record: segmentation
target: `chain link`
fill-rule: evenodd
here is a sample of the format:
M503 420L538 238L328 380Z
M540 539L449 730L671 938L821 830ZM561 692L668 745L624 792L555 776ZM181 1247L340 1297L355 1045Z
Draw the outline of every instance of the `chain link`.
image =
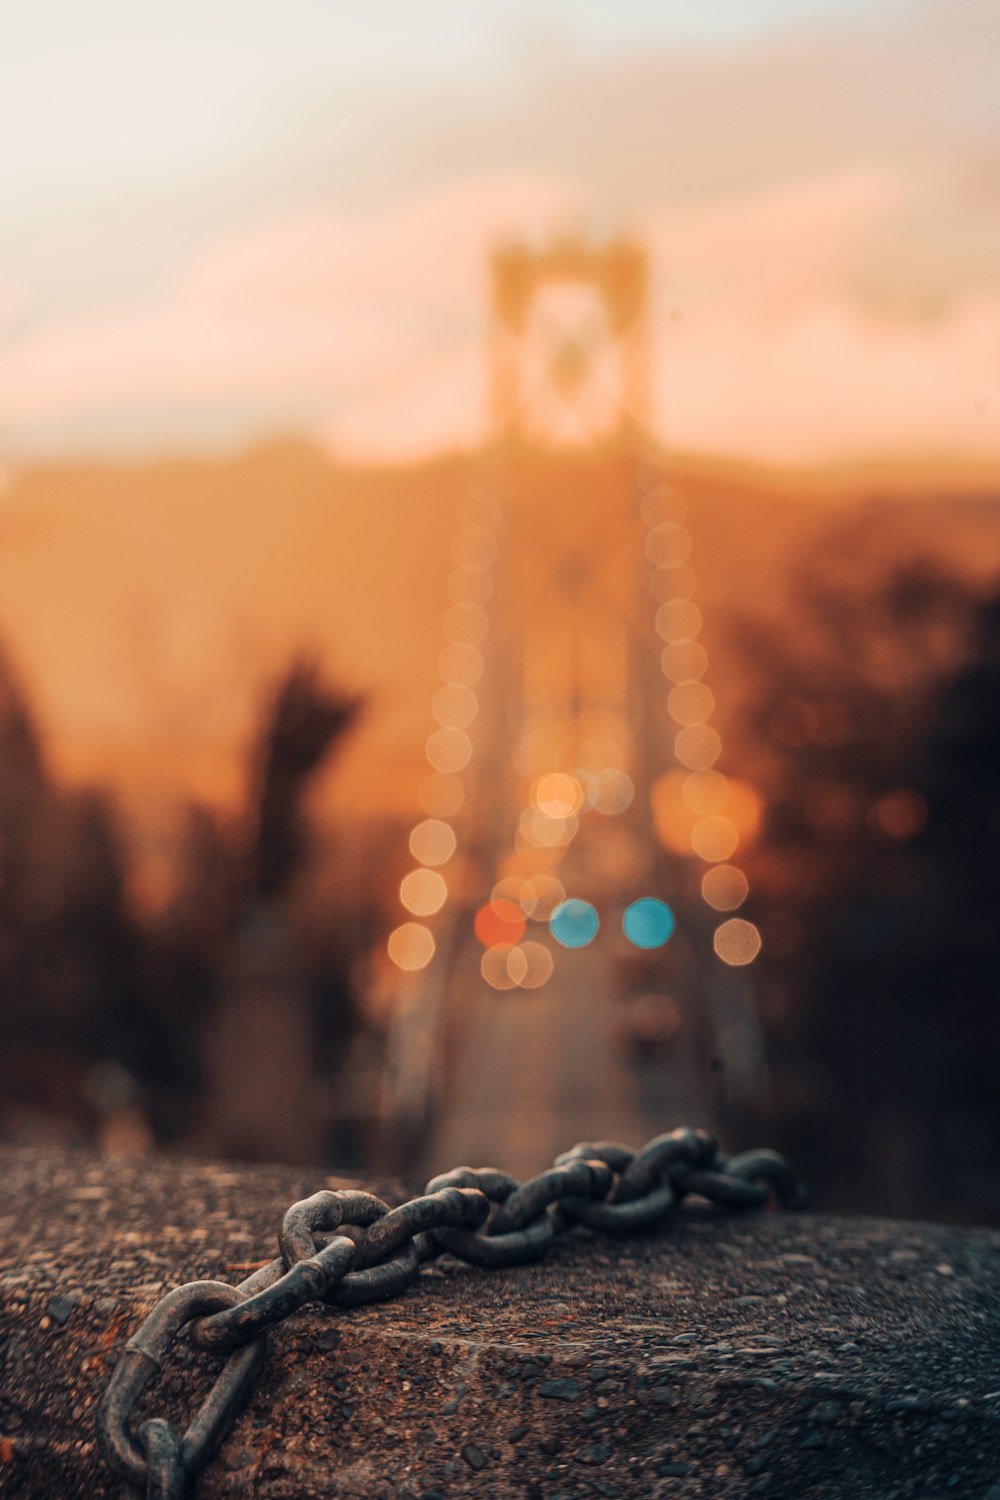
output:
M421 1263L447 1252L471 1264L490 1269L541 1260L557 1235L578 1225L617 1236L646 1232L665 1224L687 1194L696 1194L725 1210L760 1207L772 1196L781 1207L804 1208L807 1192L783 1156L762 1147L727 1159L706 1132L682 1127L652 1139L638 1152L616 1142L583 1143L562 1154L551 1168L523 1183L495 1168L461 1167L432 1179L423 1195L394 1208L368 1192L323 1190L289 1207L277 1235L280 1255L235 1286L211 1280L188 1283L167 1294L122 1348L98 1414L98 1435L107 1463L151 1500L182 1500L192 1479L208 1463L247 1402L267 1354L267 1330L312 1301L349 1308L398 1296L418 1278ZM134 1433L130 1419L148 1385L161 1370L175 1341L184 1331L193 1346L225 1359L212 1387L184 1434L162 1418L146 1419Z

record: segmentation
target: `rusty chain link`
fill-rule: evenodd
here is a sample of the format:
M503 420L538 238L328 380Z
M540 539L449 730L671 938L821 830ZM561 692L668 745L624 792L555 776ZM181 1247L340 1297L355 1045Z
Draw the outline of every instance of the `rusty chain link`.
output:
M654 1138L638 1152L614 1142L581 1143L559 1157L551 1168L523 1183L495 1168L459 1168L431 1179L424 1194L393 1209L375 1195L357 1190L323 1190L289 1207L277 1235L280 1255L235 1286L217 1281L193 1281L168 1293L121 1349L98 1415L98 1435L107 1463L151 1500L182 1500L193 1478L208 1463L246 1403L267 1354L267 1330L312 1301L348 1308L400 1295L418 1278L421 1263L446 1252L474 1265L491 1269L536 1261L546 1254L555 1236L579 1224L604 1233L627 1236L663 1225L687 1194L696 1194L725 1209L761 1207L771 1195L782 1207L804 1207L806 1191L783 1156L761 1148L727 1159L706 1132L682 1127ZM225 1358L213 1386L183 1435L168 1421L153 1417L132 1430L131 1415L183 1330L193 1346Z

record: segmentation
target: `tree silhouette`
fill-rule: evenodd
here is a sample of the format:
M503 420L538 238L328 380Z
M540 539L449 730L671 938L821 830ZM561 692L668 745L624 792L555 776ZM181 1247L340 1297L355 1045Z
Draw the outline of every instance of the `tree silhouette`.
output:
M308 782L356 722L362 700L323 686L316 663L304 655L295 660L284 675L263 718L261 730L251 758L250 794L253 836L250 860L252 893L267 902L286 895L303 858L306 845L306 826L302 802Z
M0 1050L0 1099L14 1115L40 1113L59 1119L70 1133L85 1134L93 1112L86 1093L86 1072L103 1056L138 1069L159 1056L158 1036L140 993L137 928L129 912L122 843L110 799L94 790L59 788L47 770L40 735L25 696L6 657L0 656L0 1010L6 1047Z
M356 1020L349 975L360 938L327 921L319 939L300 910L295 879L305 868L309 833L303 801L309 782L356 722L360 701L323 685L315 663L300 657L289 666L263 713L248 767L245 814L233 823L200 806L187 807L173 899L156 911L132 910L125 833L110 795L91 788L61 788L47 771L42 740L26 698L7 659L0 652L0 1024L6 1045L0 1049L0 1136L44 1129L81 1141L95 1135L107 1111L123 1103L139 1106L157 1141L190 1141L198 1125L205 1084L205 1031L232 977L246 920L263 906L281 907L282 955L314 1019L324 1067L333 1067L349 1041Z
M846 528L802 575L791 628L743 622L741 660L753 683L743 729L750 772L764 795L768 816L746 864L764 945L757 969L772 1081L768 1124L815 1178L822 1201L848 1209L1000 1218L1000 1196L988 1170L1000 1142L1000 1099L988 1060L1000 1037L996 1000L1000 943L993 905L1000 871L1000 597L980 601L962 584L917 557L885 571L881 557L866 565L864 535Z

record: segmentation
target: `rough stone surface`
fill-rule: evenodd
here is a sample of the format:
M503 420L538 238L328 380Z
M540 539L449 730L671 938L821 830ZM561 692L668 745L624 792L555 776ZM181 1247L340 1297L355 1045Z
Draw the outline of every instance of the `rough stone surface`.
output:
M349 1312L311 1306L275 1332L267 1366L250 1404L197 1486L197 1497L410 1499L702 1496L983 1498L1000 1494L1000 1234L887 1221L773 1213L731 1217L690 1209L659 1235L615 1243L574 1230L537 1266L488 1273L445 1259L424 1269L418 1283L395 1302ZM132 1494L106 1470L94 1441L94 1415L119 1346L166 1289L196 1277L235 1281L274 1252L275 1227L288 1202L339 1180L292 1169L170 1162L105 1162L86 1156L0 1151L0 1289L4 1307L0 1348L0 1495L68 1499ZM183 1422L209 1381L215 1361L180 1344L143 1408Z

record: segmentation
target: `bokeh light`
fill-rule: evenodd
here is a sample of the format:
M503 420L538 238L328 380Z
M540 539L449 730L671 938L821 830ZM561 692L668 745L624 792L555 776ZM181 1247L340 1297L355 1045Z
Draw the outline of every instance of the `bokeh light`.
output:
M683 771L674 770L666 773L657 778L650 790L650 804L657 836L663 846L676 853L687 856L691 851L691 834L699 816L688 805L683 794L687 777Z
M520 875L511 875L503 877L494 884L490 897L491 901L503 900L519 906L527 918L531 916L535 905L534 897L529 888L530 883L527 877Z
M730 918L719 926L715 933L713 943L715 951L721 960L731 966L746 966L754 961L761 949L761 936L755 924L740 918Z
M418 793L418 798L423 811L432 816L443 819L453 817L460 809L464 800L464 789L460 778L456 775L447 773L433 772L422 781Z
M702 724L710 717L715 705L714 695L705 684L698 682L690 682L675 686L671 691L668 698L668 710L674 720L683 726Z
M683 779L682 796L685 803L693 812L701 816L718 812L729 799L730 785L727 777L721 773L713 770L693 772Z
M443 682L448 685L470 687L474 686L481 676L484 669L484 663L482 655L476 646L466 641L456 641L443 649L438 658L438 673Z
M702 617L699 608L689 600L681 598L672 598L661 605L656 614L655 625L657 632L666 642L671 643L691 640L698 635L702 624Z
M425 968L431 960L435 951L435 942L432 934L428 928L416 922L406 922L395 929L390 935L387 945L388 954L392 962L401 969L407 971L415 971Z
M566 818L578 812L584 802L584 790L578 778L566 773L557 772L545 775L536 782L532 790L532 800L538 811L551 818Z
M467 687L446 684L435 693L431 705L432 715L442 727L450 728L465 729L473 722L478 712L478 701L474 692Z
M912 838L923 829L927 820L927 804L920 794L905 788L895 788L880 798L872 808L869 820L875 831L887 842L902 843Z
M663 946L673 934L676 924L674 915L670 907L663 901L652 897L643 897L629 905L623 916L623 931L630 942L640 949L655 949Z
M480 967L481 974L486 983L496 990L510 990L517 987L518 982L515 966L511 964L511 955L518 950L511 943L500 943L486 949L482 956Z
M691 832L691 846L695 853L704 860L714 863L727 861L739 845L739 833L734 823L729 819L720 815L713 815L700 819Z
M518 829L520 836L530 847L550 849L564 847L575 837L579 827L579 822L575 815L564 817L551 817L533 808L523 809L520 815Z
M707 669L708 659L706 650L698 641L683 641L664 646L661 656L661 667L664 674L673 683L680 684L694 682L701 678Z
M459 501L456 511L456 518L459 524L470 529L481 528L489 530L495 527L501 519L502 507L498 497L486 489L477 489L471 491Z
M665 522L658 525L648 533L645 544L645 552L648 559L655 566L666 568L678 567L686 562L692 551L692 541L690 535L685 528L674 522Z
M519 987L525 989L536 989L542 987L550 978L554 968L553 956L546 946L533 940L521 944L499 943L488 949L482 956L480 968L483 977L494 989L507 990Z
M452 545L452 557L455 564L461 567L484 569L490 567L497 555L497 544L490 530L484 527L470 526L457 533Z
M541 922L548 922L555 908L566 899L565 887L559 879L552 875L541 873L530 878L525 884L521 897L521 904L527 915L533 920Z
M675 738L675 755L680 764L692 770L701 770L710 768L718 758L722 750L721 740L716 730L709 725L696 725L682 729Z
M489 617L481 607L471 604L456 604L444 614L443 625L446 639L453 644L470 644L478 647L484 642L489 630Z
M641 500L640 511L643 520L647 526L652 528L663 523L681 523L686 519L688 506L683 493L677 488L658 479L653 486L646 491Z
M553 911L549 920L549 928L552 935L562 946L573 949L587 946L596 937L600 924L598 914L591 904L582 899L571 898L559 904Z
M544 944L534 941L527 941L522 943L519 950L524 960L524 971L519 981L522 988L533 989L542 987L552 975L554 968L554 961L552 953Z
M707 904L720 911L729 911L737 909L743 902L748 894L749 886L747 878L743 872L734 866L726 864L719 864L705 873L701 887L702 895Z
M523 945L518 944L509 949L506 963L508 975L516 987L522 984L527 974L528 964Z
M481 607L487 603L493 593L494 585L489 571L479 567L460 566L453 569L449 577L447 587L448 596L454 605L465 605Z
M761 825L764 810L761 795L749 782L734 778L728 778L728 793L725 804L725 814L736 826L742 843L747 843L755 837Z
M629 776L625 772L613 767L607 767L595 773L591 773L584 778L588 801L596 811L607 816L619 815L628 808L634 797L634 786Z
M434 769L443 773L455 773L464 769L471 757L472 747L468 736L460 729L449 727L442 727L432 733L426 741L425 752L427 761Z
M474 920L474 930L477 938L484 947L491 948L499 944L513 945L519 943L524 935L526 924L526 918L519 904L499 897L484 903L476 913Z
M442 876L436 870L421 868L411 872L402 880L399 893L401 904L415 916L429 916L435 914L443 905L447 897L447 886Z
M455 851L457 841L454 831L448 823L436 818L428 818L413 828L410 836L409 847L414 858L424 865L431 866L443 865L451 858Z
M691 600L697 589L697 578L692 566L685 564L671 569L663 569L654 572L650 581L651 594L660 602Z

